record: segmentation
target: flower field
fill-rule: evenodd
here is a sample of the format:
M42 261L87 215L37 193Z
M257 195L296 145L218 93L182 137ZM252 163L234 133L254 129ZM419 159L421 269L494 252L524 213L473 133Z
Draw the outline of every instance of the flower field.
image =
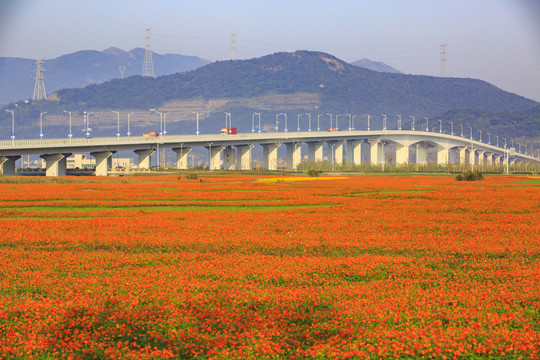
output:
M540 178L490 177L478 182L459 182L444 176L348 176L315 178L271 177L248 175L204 175L195 181L172 176L74 179L63 184L0 183L0 359L160 359L169 358L258 359L435 358L439 359L508 358L539 359L540 351Z

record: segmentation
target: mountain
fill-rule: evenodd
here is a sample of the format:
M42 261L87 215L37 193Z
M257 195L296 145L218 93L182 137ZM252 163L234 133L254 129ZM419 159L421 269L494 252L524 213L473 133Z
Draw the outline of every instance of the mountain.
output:
M321 123L324 129L328 124L328 114L357 114L356 129L365 129L365 114L372 114L371 129L381 128L383 113L388 115L387 127L397 127L397 114L401 114L404 128L410 125L410 116L433 118L457 109L467 109L487 115L505 116L528 111L539 103L502 90L484 81L473 79L437 77L378 72L349 64L329 54L309 51L297 51L293 53L281 52L253 59L215 62L187 72L153 78L138 76L116 79L100 84L93 84L84 88L64 89L52 94L46 102L19 102L17 108L17 123L24 135L24 125L30 128L34 137L40 111L47 111L47 124L56 124L63 137L66 132L66 109L73 111L74 123L82 124L82 112L93 111L92 122L96 131L95 136L106 136L116 133L117 119L111 110L121 110L124 123L128 112L138 113L131 118L132 132L140 134L149 131L156 131L160 118L149 109L158 109L171 114L166 118L169 134L193 133L194 111L201 114L201 133L213 132L222 127L224 112L231 112L240 131L250 131L253 112L262 113L262 128L270 127L277 113L287 112L291 123L296 122L297 115L312 113L312 125L322 113ZM473 115L462 124L478 129ZM0 110L0 121L9 122L9 113ZM8 136L10 132L1 132L0 137ZM342 115L340 129L347 117ZM516 115L516 121L520 121L522 115ZM500 132L499 136L511 136Z
M372 61L366 58L350 63L352 65L360 67L379 72L396 73L402 74L402 72L382 62L378 62Z
M125 66L124 77L141 75L145 49L137 48L127 52L117 48L110 48L103 51L86 50L64 55L54 59L45 60L43 64L46 90L48 94L64 88L76 88L98 83L121 77L120 66ZM29 59L0 57L0 104L5 104L22 99L32 98L35 80L35 61ZM209 63L209 61L193 56L153 53L153 60L155 75L158 76L191 70Z
M249 98L266 95L304 93L314 94L320 98L319 107L328 110L350 113L407 113L428 116L437 115L456 108L467 108L491 111L511 111L529 108L537 104L533 101L504 91L484 81L472 79L449 78L376 72L348 64L328 54L308 51L297 51L293 53L278 53L251 60L219 61L188 72L153 78L135 76L122 80L115 80L81 89L65 89L58 92L57 97L60 104L73 107L84 105L93 108L137 108L141 109L156 108L171 100L198 98L210 99L227 98Z

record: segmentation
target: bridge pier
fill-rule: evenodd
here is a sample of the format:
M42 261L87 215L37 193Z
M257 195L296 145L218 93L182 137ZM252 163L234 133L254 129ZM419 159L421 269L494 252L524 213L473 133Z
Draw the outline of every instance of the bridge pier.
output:
M13 156L10 156L0 157L0 168L1 166L3 176L15 176L16 174L16 170L15 165L17 160L21 158L21 156L17 155Z
M52 177L65 176L67 172L67 158L72 154L64 154L58 153L56 154L46 154L39 156L45 161L46 171L46 177Z
M102 152L94 152L90 153L96 160L95 176L107 176L108 172L108 169L112 163L112 159L111 156L115 153L110 151L109 151L106 151Z
M276 144L275 143L273 144L264 144L262 145L263 149L263 159L264 167L269 170L277 170L277 161L278 159L277 154L277 150L281 145L280 143Z
M450 162L450 150L448 147L444 146L437 146L437 164L440 165L448 165Z
M395 142L396 152L396 165L405 164L409 163L410 162L409 155L409 145L407 144L403 144Z
M301 143L288 143L286 144L287 156L286 160L287 162L287 169L296 170L301 161Z
M383 163L384 161L384 151L383 142L378 139L369 139L368 142L370 145L370 163L373 165L378 165Z
M338 141L334 142L328 142L333 152L333 155L332 153L334 164L339 165L343 164L343 156L344 142L342 141Z
M492 153L486 153L486 164L489 166L493 165L493 158L494 154Z
M469 164L473 167L477 165L476 158L476 149L472 148L471 148L467 150L469 150Z
M251 170L251 151L254 146L251 144L249 145L240 145L236 146L237 150L237 169L240 170Z
M221 153L225 148L226 147L220 145L214 146L209 145L207 148L209 149L209 170L213 170L220 169L221 165L220 160L221 162Z
M308 157L309 161L319 162L322 161L323 157L323 147L324 143L322 142L309 142L308 145Z
M187 169L188 167L188 163L187 158L188 160L188 154L192 151L192 147L182 147L180 148L175 148L171 149L177 154L177 159L176 168L179 169Z
M361 140L347 140L346 155L347 157L345 162L357 165L361 165L362 161L362 147L363 141Z
M480 166L484 166L485 162L485 153L487 152L480 150L477 151L478 157L478 165Z
M143 169L150 169L151 167L151 157L155 152L156 151L152 149L149 149L145 150L135 150L134 152L138 155L139 159L139 163L138 168Z
M223 151L223 169L226 170L235 170L236 168L236 151L234 148L230 147L226 147Z

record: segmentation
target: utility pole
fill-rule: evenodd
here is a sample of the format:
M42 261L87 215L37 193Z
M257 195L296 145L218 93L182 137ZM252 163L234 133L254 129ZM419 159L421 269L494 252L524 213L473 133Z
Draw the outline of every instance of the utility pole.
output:
M34 92L32 100L46 100L46 93L45 89L43 71L44 71L42 67L43 59L40 59L36 60L36 67L35 74L36 72Z
M155 77L153 64L152 57L152 53L150 45L150 28L146 29L146 36L145 53L142 74L143 77Z
M126 67L122 65L120 67L119 65L119 70L121 74L121 79L124 79L124 73L126 69Z
M441 47L441 54L440 69L441 73L440 76L443 77L447 77L446 60L446 50L447 44L442 44Z
M231 60L236 60L236 34L231 34Z

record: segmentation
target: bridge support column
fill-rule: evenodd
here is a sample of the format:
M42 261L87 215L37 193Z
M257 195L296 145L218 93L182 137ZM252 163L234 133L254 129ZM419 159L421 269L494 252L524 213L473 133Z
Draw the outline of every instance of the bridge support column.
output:
M478 165L480 166L484 166L485 162L485 151L478 150L477 152L478 156Z
M67 158L72 154L63 154L57 153L59 154L46 154L39 156L45 161L46 171L46 177L52 177L65 176L67 171Z
M496 154L492 157L494 157L494 164L497 165L503 165L503 155L496 155Z
M155 150L151 149L147 149L149 150L137 150L133 151L139 156L138 168L143 169L150 169L151 167L151 157L155 152Z
M179 169L187 169L188 167L188 154L192 151L192 147L182 147L180 148L175 148L171 149L175 152L176 152L177 156L176 168Z
M236 168L236 151L233 147L228 147L223 150L223 169L226 170L235 170Z
M437 149L437 164L440 165L448 165L450 162L450 149L444 146L438 146Z
M301 161L301 143L288 143L286 144L287 156L287 169L296 170Z
M375 165L382 164L383 162L384 154L383 143L378 139L370 139L369 138L368 143L370 143L370 161L371 165Z
M486 164L489 166L493 165L493 161L494 155L493 153L487 153L486 156Z
M0 166L2 170L2 174L5 176L12 176L16 175L16 170L15 165L17 160L21 158L21 156L17 155L16 156L12 156L0 157Z
M352 153L353 161L355 165L361 165L362 163L362 147L363 141L351 141L352 149Z
M467 151L467 147L458 147L459 157L459 165L464 166L466 166L467 163L466 158Z
M409 146L404 144L398 143L395 144L396 150L396 165L405 164L409 163Z
M476 158L476 149L469 149L469 164L473 167L477 165Z
M282 145L280 144L263 144L263 162L266 169L271 170L277 170L277 164L278 160L277 153L277 149Z
M102 152L94 152L90 153L96 160L96 166L95 175L98 176L107 176L108 172L107 171L109 167L109 160L114 153L115 152L106 151Z
M249 145L242 145L236 146L237 150L237 169L240 170L251 170L251 151L254 146L251 144Z
M315 162L322 161L323 157L323 147L324 143L322 142L311 142L309 143L308 144L308 157L309 161L313 161Z
M328 144L331 149L332 152L333 150L333 155L332 153L334 164L340 165L343 164L343 155L344 143L345 142L342 141L338 142L329 142Z
M208 147L209 151L209 170L213 170L220 169L221 165L221 152L226 148L223 146L219 145L217 146L210 146Z

